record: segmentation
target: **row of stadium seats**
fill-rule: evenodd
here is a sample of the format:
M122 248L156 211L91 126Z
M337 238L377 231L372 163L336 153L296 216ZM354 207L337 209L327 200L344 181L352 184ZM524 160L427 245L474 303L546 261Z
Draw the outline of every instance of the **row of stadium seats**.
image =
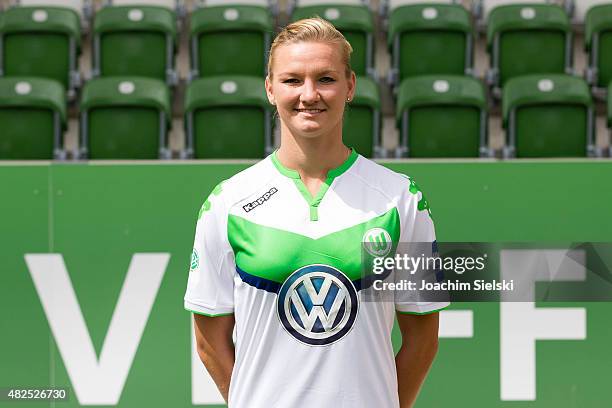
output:
M12 0L12 5L33 5L37 6L46 5L54 5L71 8L84 16L90 16L97 2L103 5L156 5L184 12L189 6L202 7L213 5L236 4L246 4L268 6L274 11L278 12L278 2L271 0L141 0ZM473 13L476 19L484 20L492 8L500 5L509 4L546 3L546 0L447 0L383 0L379 2L382 15L386 15L389 11L403 5L419 3L457 3L462 4ZM579 20L584 17L586 11L590 6L605 3L606 0L558 0L549 2L562 5L570 16L575 16ZM293 0L288 2L287 8L291 11L294 7L299 6L319 4L371 4L366 0Z
M454 4L415 4L399 6L390 12L387 39L392 58L392 67L388 76L395 89L406 78L425 74L460 75L473 73L474 33L469 13L461 6ZM178 82L174 59L178 49L176 16L173 10L157 6L111 6L96 12L93 25L92 76L144 76L163 80L172 86ZM573 65L572 33L567 15L560 6L548 4L498 6L490 12L486 43L492 60L486 83L496 89L502 88L509 79L522 75L541 73L570 73ZM0 76L38 76L58 80L66 87L70 96L74 96L81 83L77 61L81 46L80 21L75 10L59 7L21 7L10 8L0 15ZM274 30L273 19L265 7L248 5L202 7L190 15L190 32L191 78L221 75L265 75L266 53ZM375 77L374 60L374 25L372 15L366 5L332 5L297 6L292 15L293 20L320 14L333 22L353 45L352 65L357 74ZM590 56L587 79L592 86L605 90L612 79L612 4L595 6L587 16L585 44Z
M85 85L80 103L80 159L144 159L171 158L167 136L171 123L170 90L161 80L139 77L108 77L91 80ZM505 157L581 157L598 155L594 147L594 108L587 84L582 78L561 74L524 76L510 80L504 90L502 104L504 126L506 130ZM400 136L397 157L470 157L489 156L487 106L484 87L480 81L468 76L447 76L431 75L411 78L403 81L398 91L396 121ZM273 111L267 100L261 78L244 76L214 76L193 81L187 88L184 121L186 140L182 158L259 158L272 151ZM58 82L39 78L8 78L0 78L0 122L3 126L0 141L0 159L65 159L62 137L66 124L66 99L64 90ZM377 85L371 78L360 76L355 96L346 113L344 123L345 143L367 156L382 156L380 102ZM612 123L612 103L609 103L608 124Z
M131 115L129 109L120 109L118 103L104 115L97 115L93 118L85 107L92 106L92 95L99 95L105 88L109 94L96 99L104 101L111 99L117 88L122 95L132 95L135 91L121 92L135 88L151 87L151 94L157 95L147 106L151 109L165 99L162 95L170 92L165 86L163 91L155 83L154 78L164 80L170 85L176 84L175 70L167 68L173 66L176 47L176 17L170 8L124 6L105 7L97 16L94 33L97 25L103 34L106 27L109 31L106 35L94 36L93 51L95 76L109 77L107 83L97 80L86 86L81 99L81 158L144 158L169 157L170 153L167 147L167 128L170 124L170 115L161 113L171 108L157 110L155 116L159 119L154 133L151 120L148 127L141 127L142 139L147 141L156 140L156 145L148 143L146 149L140 149L143 144L136 137L133 128L139 121L139 115ZM210 115L195 115L189 109L189 89L195 89L195 82L189 87L186 100L185 121L187 142L183 157L209 158L260 157L271 149L271 131L272 121L265 118L270 116L265 98L255 98L259 112L255 113L252 105L246 104L245 110L250 112L254 121L250 129L261 130L248 137L240 133L243 125L252 121L237 121L233 118L247 113L228 109L227 95L234 94L231 104L244 99L243 90L261 88L261 77L244 82L254 86L244 85L236 75L255 73L248 69L244 72L232 72L232 64L239 68L260 65L255 75L263 74L265 59L261 57L269 43L270 30L248 31L259 24L259 29L270 21L270 14L260 6L209 7L191 15L191 32L192 78L210 78L210 81L199 81L201 91L211 93L204 95L208 100L205 111ZM428 28L421 31L418 20L397 19L398 26L408 21L405 31L401 30L404 48L394 54L412 57L412 62L405 62L404 66L408 72L424 62L425 68L403 77L397 76L395 86L397 97L397 121L400 132L400 141L397 156L422 157L473 157L488 155L486 100L484 94L480 96L482 84L470 77L457 77L446 69L436 70L436 64L443 66L448 63L450 50L442 47L453 43L457 45L455 62L462 58L461 63L471 59L471 37L471 32L462 32L459 38L446 35L447 26L442 26L441 30ZM360 87L369 89L362 107L356 99L347 113L346 126L350 131L345 132L352 140L346 140L366 156L383 156L380 139L380 106L377 84L362 76L369 72L367 62L373 52L367 36L354 35L350 26L342 29L356 49L354 57L359 57L353 67L361 73ZM532 138L526 136L514 137L515 128L507 126L507 145L504 153L509 157L582 156L594 154L593 141L594 136L592 107L588 109L586 126L579 125L574 127L583 130L581 139L569 131L571 125L560 132L566 136L544 136ZM466 15L464 9L456 5L439 4L425 6L421 5L397 7L397 11L419 11L407 16L418 17L422 21L439 21L439 15L445 10L452 10L451 15ZM421 119L420 113L428 110L419 104L419 97L433 106L438 99L446 111L448 104L458 108L447 120L439 120L433 123ZM104 123L110 119L118 126L122 123L123 133L110 130L120 135L115 139L107 137L97 138L90 130L89 126ZM49 12L66 11L59 8L33 8L21 7L21 16L29 16L22 10L29 10L33 28L48 20ZM49 68L48 58L40 58L40 54L57 44L52 42L43 46L25 41L22 48L33 48L32 55L39 55L36 68L42 66ZM18 135L14 141L9 137L0 141L6 148L6 158L29 158L16 152L20 140ZM227 134L219 135L218 130L213 137L200 137L197 131L198 123L204 129L220 128L215 123L228 127ZM55 125L50 140L54 141L56 158L64 157L61 140L62 132ZM564 98L563 92L557 91L564 88L564 76L558 76L552 83L560 82L563 86L552 86L562 104L568 105L572 98ZM21 73L15 71L7 74L16 78L23 90L23 84L35 74L29 72ZM218 83L220 75L224 75L225 90L232 89L232 82L239 91L221 92L227 96L218 96L216 90L224 88ZM254 19L249 27L242 24L243 10L260 17ZM74 73L67 78L68 87L78 82L78 75ZM407 106L414 102L413 93L417 95L415 110L411 113ZM538 141L540 150L533 145L519 143L526 140ZM75 41L67 45L78 50L78 35L74 35ZM218 59L219 55L234 51L232 58ZM127 98L141 103L144 97L136 91L136 98ZM236 47L236 36L242 36L238 44L249 44L249 47ZM433 90L433 97L426 97L420 90ZM545 70L546 74L544 80L551 81L553 71ZM46 156L37 158L50 158L54 149L45 149ZM469 67L458 68L458 74L469 73ZM20 47L17 41L10 48L18 54ZM4 25L7 12L2 15L0 30ZM259 51L248 56L248 51L259 47ZM18 34L0 37L14 40ZM100 38L108 39L109 43L105 48ZM125 59L114 53L122 49ZM504 114L504 124L513 123ZM542 6L549 10L560 10L553 6ZM464 95L455 89L464 89L469 96ZM421 74L437 74L433 79ZM140 82L146 77L152 78L150 82ZM217 118L229 118L225 123ZM566 138L570 143L558 143ZM517 75L514 79L528 79ZM437 51L428 55L430 48ZM43 37L37 33L37 42ZM556 114L560 110L553 110L552 117ZM389 45L394 49L398 42ZM156 54L155 60L147 58ZM240 127L230 128L240 122ZM229 21L236 25L229 28ZM152 118L152 111L145 116ZM3 62L9 54L3 54ZM143 78L128 78L135 75ZM504 96L504 105L509 98ZM364 26L356 24L358 30ZM29 78L18 78L26 74ZM339 12L338 7L330 9ZM397 87L400 77L403 81ZM296 14L302 9L295 8ZM218 64L207 65L212 61ZM533 72L528 70L519 74ZM362 11L364 7L355 7ZM525 35L532 42L532 37ZM417 54L424 51L424 56ZM520 11L527 9L521 6ZM544 129L555 129L549 126ZM155 11L151 15L149 9ZM173 31L167 27L175 27ZM359 68L359 60L363 62Z
M587 13L591 7L602 4L609 3L609 0L465 0L461 1L437 0L382 0L383 15L386 10L393 9L401 5L417 3L458 3L464 5L473 15L479 26L485 26L489 15L493 8L503 5L516 4L541 4L543 3L556 4L562 7L575 24L583 24Z
M195 0L191 1L185 0L11 0L12 5L21 6L57 6L71 8L86 20L93 14L96 4L109 5L152 5L164 7L178 12L180 16L184 15L189 6L200 7L234 4L245 4L269 7L274 14L278 14L279 8L278 1L274 0ZM561 5L575 23L579 24L584 22L586 14L592 6L608 3L610 0L464 0L383 0L379 2L381 16L386 16L396 8L405 5L420 3L456 3L461 4L472 13L479 26L484 26L491 10L497 6L511 4L536 4L549 3ZM366 0L290 0L287 6L289 13L297 6L302 6L326 4L361 4L370 5L370 1Z

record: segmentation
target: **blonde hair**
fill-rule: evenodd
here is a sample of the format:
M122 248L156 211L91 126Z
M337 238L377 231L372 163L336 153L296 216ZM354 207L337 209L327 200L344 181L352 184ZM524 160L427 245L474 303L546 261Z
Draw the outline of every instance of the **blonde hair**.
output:
M348 79L351 75L350 56L353 50L350 44L343 35L329 22L317 16L297 21L286 26L275 38L270 49L267 69L269 78L272 78L272 68L276 49L281 46L301 42L312 42L335 43L340 45L341 57L345 67L345 72Z

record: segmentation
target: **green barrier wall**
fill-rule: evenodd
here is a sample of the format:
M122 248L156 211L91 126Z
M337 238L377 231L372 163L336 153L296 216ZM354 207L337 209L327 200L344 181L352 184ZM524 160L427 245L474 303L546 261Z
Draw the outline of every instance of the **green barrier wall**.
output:
M0 257L3 261L0 276L0 387L69 387L71 394L68 402L0 402L1 406L46 406L69 407L84 404L129 407L190 407L204 398L192 390L192 373L190 316L182 306L198 209L214 185L248 165L244 164L156 164L0 165ZM430 201L439 241L589 241L612 242L612 161L573 161L569 162L518 162L386 163L389 167L414 177ZM606 407L612 399L612 303L536 305L544 309L556 306L584 309L587 335L584 339L541 340L535 343L534 389L516 379L503 378L500 355L507 338L499 304L454 304L451 309L471 311L473 329L471 335L441 339L439 354L416 407ZM32 264L26 264L26 254L57 254L63 262L97 360L101 381L87 392L85 385L92 382L85 374L72 379L34 283ZM130 353L109 343L104 356L103 348L128 270L138 254L160 253L169 259L149 313L145 315L146 326L126 370L126 378L112 386L113 373L103 372L116 349L120 360ZM502 398L502 385L513 383L523 397ZM116 389L116 400L96 401L96 386L101 394L108 387ZM72 319L68 311L58 314L58 323ZM77 329L66 338L80 338ZM53 301L61 303L65 298L57 294ZM75 383L81 384L82 392L75 392Z

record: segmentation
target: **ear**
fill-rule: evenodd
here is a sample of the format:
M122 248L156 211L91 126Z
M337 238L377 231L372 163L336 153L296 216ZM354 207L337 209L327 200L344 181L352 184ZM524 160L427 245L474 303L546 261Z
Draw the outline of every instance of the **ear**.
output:
M351 76L348 82L348 88L347 99L352 101L354 97L356 85L356 76L354 72L355 71L351 71Z
M271 80L270 80L269 76L266 76L265 81L265 88L268 100L269 100L270 104L275 105L276 105L275 99L273 93Z

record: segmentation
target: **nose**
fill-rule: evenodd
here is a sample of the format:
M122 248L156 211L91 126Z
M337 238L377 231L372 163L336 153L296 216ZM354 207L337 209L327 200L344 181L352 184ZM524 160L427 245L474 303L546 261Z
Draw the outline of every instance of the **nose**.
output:
M320 96L317 87L317 82L310 79L305 79L304 83L300 97L300 101L306 104L310 104L318 102L320 100Z

